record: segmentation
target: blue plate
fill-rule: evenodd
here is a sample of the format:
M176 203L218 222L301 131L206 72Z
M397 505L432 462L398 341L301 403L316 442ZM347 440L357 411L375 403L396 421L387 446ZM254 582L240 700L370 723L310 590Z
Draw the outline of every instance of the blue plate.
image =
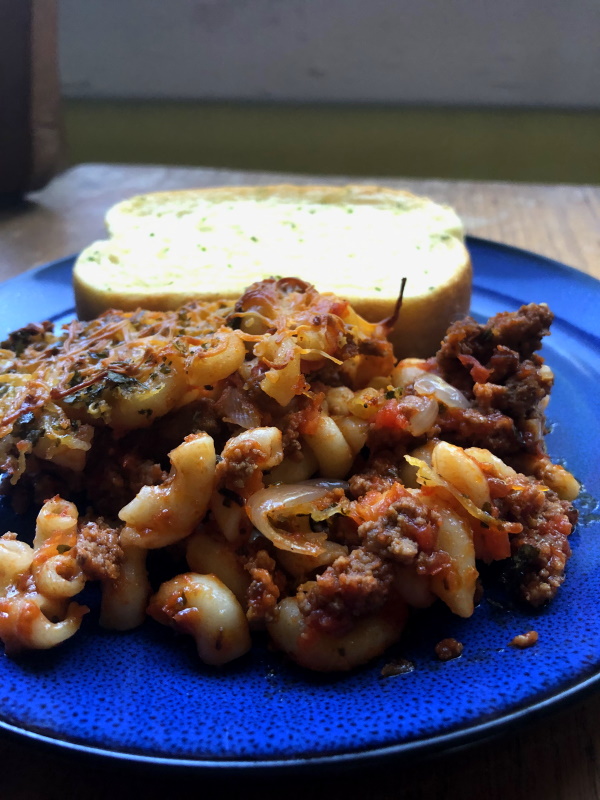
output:
M475 272L472 313L481 320L501 310L514 310L526 301L547 302L556 314L552 335L544 344L545 358L557 376L548 416L553 429L547 440L551 456L566 464L584 484L580 525L572 537L573 553L566 583L549 609L529 613L486 596L469 621L456 618L440 606L416 617L403 640L372 665L342 676L314 676L298 669L259 640L245 658L217 671L198 663L191 639L180 638L149 620L141 629L124 634L99 630L93 612L85 617L80 634L53 651L30 653L14 661L0 655L0 728L68 749L133 761L192 767L258 768L336 763L404 754L413 756L478 740L596 686L600 680L600 524L594 499L600 496L598 390L600 383L600 282L556 262L521 250L473 238L469 241ZM31 321L49 318L61 323L74 315L70 281L73 257L33 270L0 286L0 336ZM447 663L438 663L433 654L435 643L450 635L464 643L463 656ZM382 679L381 666L401 656L415 663L413 672ZM513 636L533 629L539 633L539 644L523 651L508 646ZM0 529L28 526L31 522L15 519L6 506L0 509ZM85 601L95 609L99 598L93 589Z

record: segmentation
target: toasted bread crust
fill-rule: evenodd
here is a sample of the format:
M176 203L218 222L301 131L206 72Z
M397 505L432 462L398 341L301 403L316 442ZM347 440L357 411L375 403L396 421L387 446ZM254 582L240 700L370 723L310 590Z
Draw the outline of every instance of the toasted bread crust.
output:
M189 284L182 286L180 280L169 287L167 277L154 283L134 281L127 285L111 272L110 286L100 280L103 261L107 270L115 270L103 251L124 242L130 247L141 233L156 232L157 240L167 225L170 238L181 242L180 222L193 242L195 227L194 213L200 220L210 205L240 201L273 201L274 205L291 203L342 206L362 204L421 213L434 220L434 225L448 241L445 247L436 242L436 269L430 285L421 291L407 291L392 338L397 356L427 357L434 354L449 324L467 313L470 305L472 270L469 254L463 242L461 222L453 210L407 192L376 186L353 185L340 187L275 185L271 186L229 187L161 192L137 196L113 206L106 215L106 222L115 245L100 243L91 268L85 266L85 250L74 271L74 285L78 315L84 319L89 319L112 307L131 310L141 307L156 310L174 309L192 298L211 300L219 298L234 299L242 292L247 284L271 274L260 274L258 269L241 284L223 279L221 286L211 273L210 285L201 279L201 268L195 272L192 251ZM398 272L381 296L373 296L373 291L345 291L337 288L330 274L320 287L318 281L303 274L298 261L289 273L313 281L320 291L332 290L349 301L360 315L373 322L391 316L402 277L411 278L411 263L389 264L389 272ZM347 260L340 266L340 275L351 266ZM390 237L394 232L394 216L390 213ZM373 285L367 270L365 287ZM285 259L279 271L285 272ZM140 262L149 256L143 252Z

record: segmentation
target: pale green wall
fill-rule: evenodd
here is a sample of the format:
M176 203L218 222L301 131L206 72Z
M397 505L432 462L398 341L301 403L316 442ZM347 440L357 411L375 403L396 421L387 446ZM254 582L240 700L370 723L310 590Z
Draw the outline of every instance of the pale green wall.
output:
M170 164L339 174L487 179L551 182L600 183L600 112L566 112L546 110L388 108L367 106L303 106L156 101L65 100L64 112L70 163L97 161Z

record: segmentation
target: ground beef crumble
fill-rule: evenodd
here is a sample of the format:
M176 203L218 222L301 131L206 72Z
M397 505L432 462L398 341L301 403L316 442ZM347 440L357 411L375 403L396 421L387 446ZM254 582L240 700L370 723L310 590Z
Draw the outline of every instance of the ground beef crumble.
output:
M79 526L77 537L77 561L88 580L116 580L119 576L120 566L123 556L123 552L119 542L119 532L107 524L101 516L95 520L86 522Z
M522 452L524 444L524 440L517 429L512 419L498 411L491 411L487 415L475 408L449 408L438 416L438 424L440 428L442 438L465 448L473 446L489 449L501 458Z
M266 550L259 550L245 563L245 568L249 573L252 579L247 592L248 605L247 616L249 622L254 626L259 626L274 619L276 605L286 582L280 571L276 569L276 562L271 557Z
M310 398L302 396L295 399L294 405L296 409L286 413L282 419L278 421L278 426L282 431L282 446L285 456L293 460L301 458L301 435L317 424L320 414L320 407L323 396L319 391L314 397Z
M297 595L299 607L306 619L308 625L326 634L333 635L342 635L352 629L355 618L374 612L384 605L389 593L393 578L393 572L390 564L385 562L381 557L359 546L347 556L338 557L315 581L301 587Z
M263 450L251 440L243 440L234 447L230 448L225 459L218 464L216 473L219 484L234 492L240 492L257 469L257 464L264 455Z
M381 450L371 457L359 472L354 473L348 480L349 486L349 493L353 498L358 499L373 490L383 491L400 480L400 471L403 460L404 451L395 452L388 450Z
M517 648L521 649L525 649L534 646L537 642L539 637L536 631L533 630L523 634L517 635L511 640L510 645Z
M475 382L473 392L479 409L486 413L494 409L503 412L516 419L529 418L539 402L548 395L552 386L552 376L540 370L543 362L540 357L535 355L530 359L519 363L512 374L505 380L503 386L491 381L480 384Z
M120 509L134 498L143 486L160 484L165 481L169 473L158 463L144 458L135 450L127 450L127 445L120 442L114 442L107 437L101 437L105 443L106 449L101 459L89 458L86 473L86 485L88 498L95 510L107 517L116 517ZM94 447L100 447L95 443Z
M480 324L468 317L451 325L436 356L436 361L442 377L450 383L465 392L470 392L475 381L471 373L477 365L483 366L489 374L488 380L494 383L504 383L509 376L515 372L520 362L531 358L541 345L542 338L548 334L554 316L547 306L532 303L523 306L516 312L503 312L493 317L485 324Z
M393 677L409 673L415 670L415 663L405 658L398 658L400 659L395 659L389 662L382 667L380 675L383 678Z
M472 409L450 409L450 413L442 415L439 422L442 435L463 446L472 445L486 447L501 456L524 450L533 451L541 446L544 418L539 404L550 392L553 380L551 371L543 368L543 359L534 352L540 347L542 338L548 334L553 315L545 305L528 304L515 312L502 312L482 326L470 318L452 324L442 344L434 362L441 376L451 384L462 391L473 403Z
M507 576L516 579L518 595L532 606L539 607L554 597L564 579L565 566L571 551L568 539L577 518L577 513L567 501L560 500L553 491L547 490L533 479L519 474L516 483L519 488L515 490L509 488L505 496L495 498L494 503L502 519L523 524L523 531L510 539L512 559L507 566ZM492 489L501 490L494 483Z
M455 639L453 638L445 638L436 644L435 649L436 658L441 661L448 661L457 658L462 655L463 649L463 644Z
M358 534L367 549L401 564L411 563L421 550L430 554L434 548L441 520L438 513L421 503L413 496L407 495L390 504L385 513L375 521L366 522L359 526Z

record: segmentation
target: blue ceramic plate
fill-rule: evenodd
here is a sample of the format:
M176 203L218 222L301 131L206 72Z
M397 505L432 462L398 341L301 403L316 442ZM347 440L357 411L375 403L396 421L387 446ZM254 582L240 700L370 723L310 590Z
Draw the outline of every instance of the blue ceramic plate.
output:
M244 768L309 765L424 752L466 744L547 709L597 684L600 678L600 524L592 498L600 497L598 394L600 383L600 283L574 270L531 253L477 239L469 240L476 275L472 314L481 319L530 301L546 301L557 314L552 336L544 343L544 353L557 378L549 412L552 431L547 440L551 456L566 464L585 485L580 525L572 537L573 552L565 585L549 609L530 613L500 604L488 595L469 620L458 619L439 607L416 618L402 642L370 666L341 676L313 676L300 670L258 641L246 657L218 671L201 665L195 656L193 643L150 621L136 631L124 634L99 630L92 613L85 617L80 633L55 651L32 653L14 661L0 655L0 727L65 748L122 759L184 766ZM70 282L72 257L37 269L0 286L0 336L30 321L49 318L61 323L74 314ZM456 660L440 664L432 654L436 642L450 635L464 643L464 655ZM413 672L385 679L380 676L382 665L399 656L415 662ZM539 644L523 651L508 646L513 636L533 629L539 632ZM25 528L32 523L15 519L4 505L0 510L0 529ZM98 606L93 591L85 602Z

